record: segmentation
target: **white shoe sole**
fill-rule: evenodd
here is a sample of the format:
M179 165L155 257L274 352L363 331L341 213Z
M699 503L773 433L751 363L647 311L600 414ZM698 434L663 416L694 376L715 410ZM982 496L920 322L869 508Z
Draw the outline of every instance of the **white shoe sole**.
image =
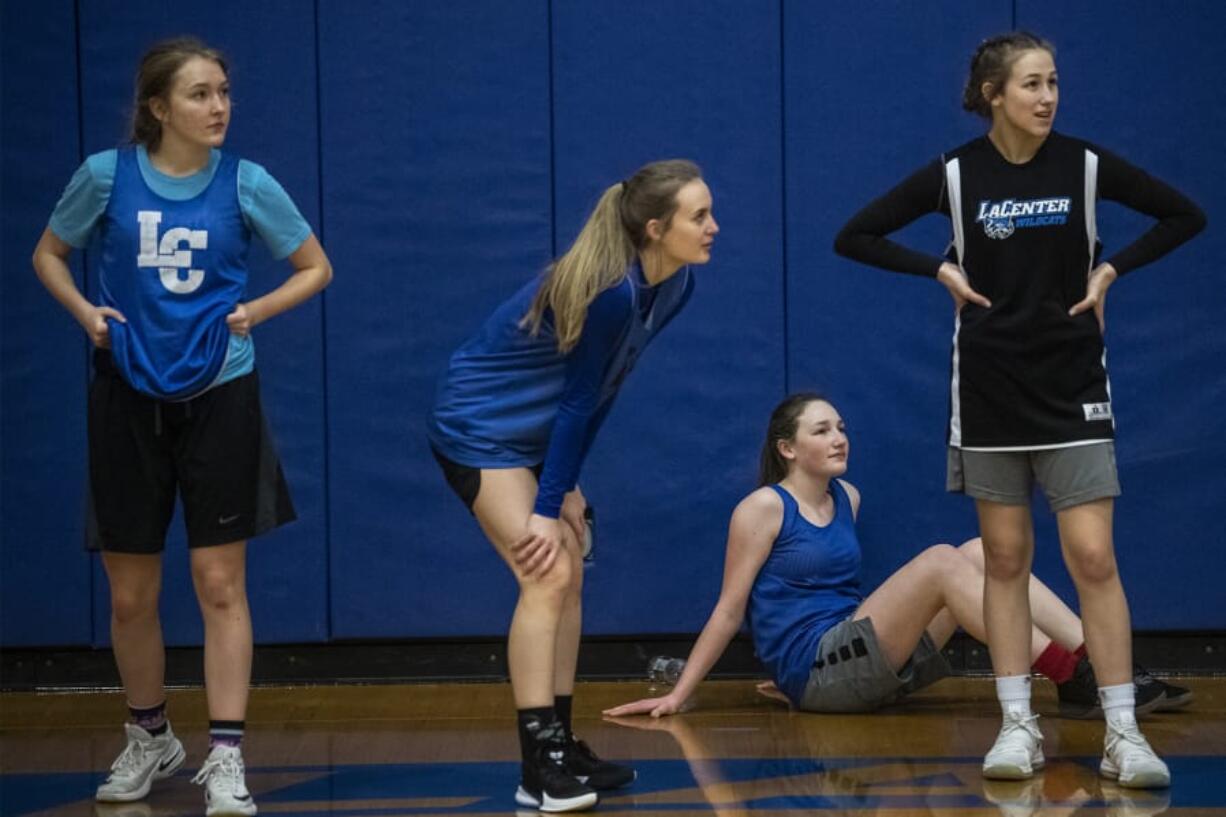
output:
M1024 780L1031 779L1037 771L1041 771L1044 765L1043 761L1031 764L1029 768L1023 767L1016 764L1006 763L985 764L982 769L983 777L992 780Z
M516 803L521 806L536 808L541 812L550 813L560 813L585 810L590 808L598 802L598 793L592 792L572 798L558 799L550 797L547 793L543 793L543 803L521 786L517 790L515 797Z
M246 807L235 809L230 809L218 808L215 810L209 810L206 806L206 813L207 817L252 817L257 814L257 809L254 803Z
M1127 778L1121 776L1118 769L1104 759L1100 767L1100 774L1105 778L1116 781L1122 788L1148 789L1153 788L1165 788L1170 786L1170 773L1156 770L1137 773Z
M184 764L186 757L186 753L180 741L178 745L178 751L171 761L160 769L153 772L146 780L141 788L128 792L103 792L101 788L96 792L95 798L96 802L131 802L143 799L147 796L151 788L153 781L170 777Z

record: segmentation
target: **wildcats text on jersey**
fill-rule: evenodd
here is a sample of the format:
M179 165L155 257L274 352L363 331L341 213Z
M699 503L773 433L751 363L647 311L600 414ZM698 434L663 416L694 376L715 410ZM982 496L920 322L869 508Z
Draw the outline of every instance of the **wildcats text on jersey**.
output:
M1071 208L1071 199L1067 197L1053 197L1018 201L1009 198L998 202L987 200L980 201L976 221L984 223L984 232L990 239L1007 239L1018 228L1027 228L1066 225Z

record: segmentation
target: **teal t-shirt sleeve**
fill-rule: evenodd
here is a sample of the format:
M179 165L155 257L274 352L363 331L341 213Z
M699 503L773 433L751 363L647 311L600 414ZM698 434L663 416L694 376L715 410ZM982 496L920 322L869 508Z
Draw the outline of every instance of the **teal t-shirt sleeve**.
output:
M71 246L78 249L84 248L89 242L95 226L105 211L113 185L118 152L113 149L90 155L76 170L52 212L48 226L55 235Z
M260 165L240 159L238 174L238 191L241 210L248 225L262 239L275 259L283 259L296 251L313 231L282 186Z

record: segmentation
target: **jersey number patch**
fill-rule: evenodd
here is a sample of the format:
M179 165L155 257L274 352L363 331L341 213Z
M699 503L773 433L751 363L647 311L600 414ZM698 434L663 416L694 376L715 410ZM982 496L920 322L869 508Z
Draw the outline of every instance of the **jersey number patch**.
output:
M162 235L160 243L157 234L162 218L161 211L143 211L138 211L140 249L137 262L139 268L157 267L162 285L168 290L177 294L191 293L200 287L204 277L204 270L192 268L192 250L205 250L208 245L208 232L204 230L191 230L182 226L169 229ZM181 248L185 242L188 248Z

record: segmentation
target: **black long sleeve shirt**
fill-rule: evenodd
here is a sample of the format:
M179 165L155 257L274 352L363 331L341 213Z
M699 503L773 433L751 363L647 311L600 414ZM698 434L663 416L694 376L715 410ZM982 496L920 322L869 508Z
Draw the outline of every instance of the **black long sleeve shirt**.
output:
M993 302L989 309L968 303L959 314L951 365L950 445L995 451L1055 448L1114 437L1101 334L1091 311L1070 318L1068 308L1085 297L1087 275L1099 258L1095 206L1099 198L1113 200L1158 220L1148 231L1107 259L1121 276L1164 255L1199 232L1206 225L1202 211L1184 195L1113 154L1087 142L1053 132L1030 162L1012 165L982 136L925 166L853 216L836 237L835 250L843 256L892 271L934 277L943 261L958 263L972 287ZM954 238L947 258L906 248L887 236L929 212L950 217Z

